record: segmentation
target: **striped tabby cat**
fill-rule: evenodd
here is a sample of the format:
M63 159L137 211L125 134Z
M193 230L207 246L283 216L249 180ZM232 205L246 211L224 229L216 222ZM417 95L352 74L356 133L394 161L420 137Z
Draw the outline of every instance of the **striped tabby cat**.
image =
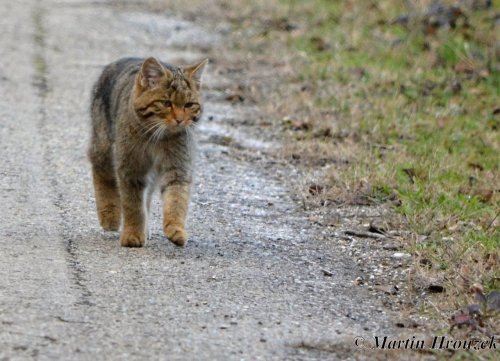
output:
M192 177L193 127L199 121L202 110L200 95L200 78L207 60L193 66L182 68L160 62L154 58L143 59L124 58L106 66L94 87L91 104L92 132L88 154L91 162L98 216L101 226L106 230L118 230L122 221L120 241L123 247L143 247L146 238L147 220L152 193L156 185L160 186L163 205L163 230L168 239L178 246L183 246L187 240L185 225L188 207L190 185Z

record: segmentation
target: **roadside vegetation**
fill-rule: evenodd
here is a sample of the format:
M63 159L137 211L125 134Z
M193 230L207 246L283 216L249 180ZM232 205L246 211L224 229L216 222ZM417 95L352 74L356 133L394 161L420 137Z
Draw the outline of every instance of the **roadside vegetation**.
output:
M315 0L306 1L281 2L281 12L278 23L285 31L264 33L270 42L283 40L293 55L290 83L281 89L286 95L278 106L282 113L280 121L289 138L286 156L301 165L324 169L320 183L309 202L325 208L353 204L371 204L390 203L400 221L397 227L411 231L410 236L403 239L406 250L413 255L415 272L442 280L443 289L434 305L423 304L421 311L440 317L479 298L478 291L486 295L500 288L500 135L500 1L338 1ZM498 327L498 308L494 320Z
M481 296L500 289L500 135L500 1L338 1L314 0L306 1L281 2L281 26L288 31L266 34L270 42L283 40L294 56L291 86L284 88L288 94L281 106L281 123L289 138L286 156L305 166L319 166L324 170L311 202L325 208L353 204L371 204L390 203L400 221L397 227L412 231L404 240L405 249L414 256L416 272L442 281L443 288L432 307L425 303L421 311L441 317ZM498 328L498 308L495 319Z
M282 75L278 77L277 94L262 97L287 139L283 156L290 161L315 173L317 183L304 189L309 206L321 207L326 213L330 207L386 203L391 205L395 215L391 225L412 232L401 240L415 261L414 272L440 281L442 288L434 289L439 293L432 304L423 303L420 311L445 319L454 311L481 298L478 292L486 295L500 288L500 36L500 1L342 1L312 0L308 1L284 1L239 9L239 25L250 21L258 30L247 44L281 62ZM498 309L490 321L498 326Z
M499 132L500 122L500 39L494 35L500 33L500 4L468 12L449 7L406 6L400 1L308 1L289 6L290 18L308 19L304 32L291 32L286 44L300 53L295 81L303 85L290 104L283 126L290 128L291 145L307 158L324 155L336 165L330 174L325 174L323 197L336 204L360 201L360 195L368 202L393 202L395 211L403 215L407 225L414 233L415 239L407 245L432 267L449 273L451 280L458 274L480 282L488 289L498 288L498 253L500 238L499 228L500 154ZM473 272L468 261L482 265L478 273ZM470 270L464 275L462 268L467 265ZM324 149L318 153L318 142ZM488 264L491 272L482 268Z

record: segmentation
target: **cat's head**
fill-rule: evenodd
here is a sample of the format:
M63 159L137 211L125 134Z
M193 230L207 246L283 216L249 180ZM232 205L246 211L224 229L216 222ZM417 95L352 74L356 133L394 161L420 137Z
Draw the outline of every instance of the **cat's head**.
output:
M141 121L153 131L157 130L170 133L175 133L193 126L200 119L202 110L200 90L202 73L208 59L192 66L182 68L169 66L168 68L162 65L157 59L150 57L144 61L139 72L136 77L133 94L133 103L136 113Z

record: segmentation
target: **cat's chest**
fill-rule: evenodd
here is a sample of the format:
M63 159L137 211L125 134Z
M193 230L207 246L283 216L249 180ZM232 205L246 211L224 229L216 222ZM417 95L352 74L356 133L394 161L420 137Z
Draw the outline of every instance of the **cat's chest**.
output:
M151 163L152 168L157 172L162 173L169 170L170 168L175 167L182 161L182 154L183 152L181 148L178 144L165 142L166 143L160 144L155 146L150 149L149 156Z
M164 173L171 170L186 169L190 168L192 150L191 152L190 142L186 139L182 137L175 137L158 142L155 144L150 144L145 154L147 154L147 161L150 167L150 169L156 173Z

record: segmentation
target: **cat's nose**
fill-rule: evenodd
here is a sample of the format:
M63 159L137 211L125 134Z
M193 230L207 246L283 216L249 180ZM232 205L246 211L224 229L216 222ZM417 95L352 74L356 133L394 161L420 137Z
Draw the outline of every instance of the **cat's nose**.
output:
M184 119L176 119L177 124L181 124L183 120Z

